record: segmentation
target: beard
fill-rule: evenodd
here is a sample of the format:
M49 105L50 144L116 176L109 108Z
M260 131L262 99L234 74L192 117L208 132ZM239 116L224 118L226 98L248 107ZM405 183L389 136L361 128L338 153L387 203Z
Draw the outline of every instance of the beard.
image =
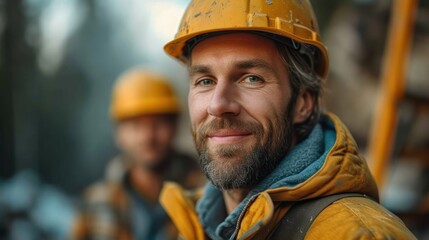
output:
M273 119L269 119L266 129L258 122L245 121L235 116L227 115L221 118L217 118L204 124L197 128L193 127L192 132L199 158L199 163L202 170L213 185L222 190L227 190L252 187L265 178L270 173L271 173L286 154L291 146L293 138L293 130L292 117L294 101L290 101L286 110ZM254 136L256 141L252 144L224 144L211 147L207 145L207 136L211 133L221 129L237 129L246 132L250 132Z

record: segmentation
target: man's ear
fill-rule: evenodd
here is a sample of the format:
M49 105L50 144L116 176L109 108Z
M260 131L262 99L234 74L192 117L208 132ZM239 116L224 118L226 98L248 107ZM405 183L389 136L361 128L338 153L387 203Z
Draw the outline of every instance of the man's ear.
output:
M315 101L313 96L309 93L311 92L304 90L306 91L301 91L298 96L296 101L294 114L293 123L296 124L302 123L306 121L310 116L313 110Z

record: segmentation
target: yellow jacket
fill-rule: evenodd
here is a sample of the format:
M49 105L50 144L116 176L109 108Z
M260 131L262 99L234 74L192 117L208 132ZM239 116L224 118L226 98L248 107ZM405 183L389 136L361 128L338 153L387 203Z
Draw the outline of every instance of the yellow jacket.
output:
M223 239L227 238L236 239L267 239L274 228L289 209L292 203L303 200L345 192L363 193L377 200L378 196L378 190L364 159L359 156L357 146L349 132L337 117L332 114L325 115L308 138L293 148L274 171L255 188L236 210L213 228L210 215L219 215L219 205L223 200L219 191L209 184L204 191L192 193L184 192L179 185L172 183L166 183L161 196L161 202L180 232L184 239L203 239L210 238ZM402 221L376 202L365 198L345 198L335 202L322 211L314 221L307 233L305 239L331 240L336 239L416 239Z

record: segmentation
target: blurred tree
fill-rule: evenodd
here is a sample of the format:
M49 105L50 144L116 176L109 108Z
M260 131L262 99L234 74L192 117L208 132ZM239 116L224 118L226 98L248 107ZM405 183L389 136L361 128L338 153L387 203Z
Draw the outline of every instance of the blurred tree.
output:
M28 33L28 22L22 0L6 0L3 5L4 9L4 29L2 46L1 51L2 55L1 68L1 110L0 117L1 121L0 146L0 155L2 166L0 170L1 176L6 177L11 176L16 169L25 168L37 168L38 158L38 108L39 86L38 81L40 77L35 64L35 54L34 47L29 44L31 37Z
M57 184L69 192L78 193L89 183L100 177L103 173L106 162L117 153L113 142L112 125L109 115L109 107L111 87L115 79L121 71L133 64L132 46L126 43L119 46L119 52L112 41L118 26L113 25L111 17L102 7L106 2L88 0L79 2L80 7L86 10L81 23L68 39L63 50L63 60L56 71L47 77L47 81L43 86L43 93L41 131L44 137L40 140L41 162L40 173L44 180Z
M16 42L13 40L15 35L19 35L19 32L15 34L15 30L21 26L20 21L23 15L20 9L20 1L7 1L6 3L1 5L2 9L2 17L5 24L5 28L1 40L0 55L1 53L0 68L0 146L0 177L9 177L13 174L15 166L14 161L14 155L13 148L14 150L13 121L13 109L12 86L12 79L8 77L11 75L10 63L6 60L10 54L11 56L10 50ZM15 29L11 29L11 23L14 18L18 18L18 21L15 20ZM21 16L18 17L14 14L16 7Z

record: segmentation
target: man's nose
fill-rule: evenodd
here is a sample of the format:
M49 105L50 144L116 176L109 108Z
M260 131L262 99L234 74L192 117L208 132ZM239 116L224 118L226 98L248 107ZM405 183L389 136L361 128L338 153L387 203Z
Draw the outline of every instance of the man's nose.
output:
M226 114L238 115L240 111L240 105L237 100L237 96L235 88L230 84L218 82L213 92L208 108L208 113L215 117L221 117Z
M156 128L153 124L145 122L146 123L140 123L140 124L137 131L139 136L140 141L145 142L149 142L153 141L154 137L156 134Z

